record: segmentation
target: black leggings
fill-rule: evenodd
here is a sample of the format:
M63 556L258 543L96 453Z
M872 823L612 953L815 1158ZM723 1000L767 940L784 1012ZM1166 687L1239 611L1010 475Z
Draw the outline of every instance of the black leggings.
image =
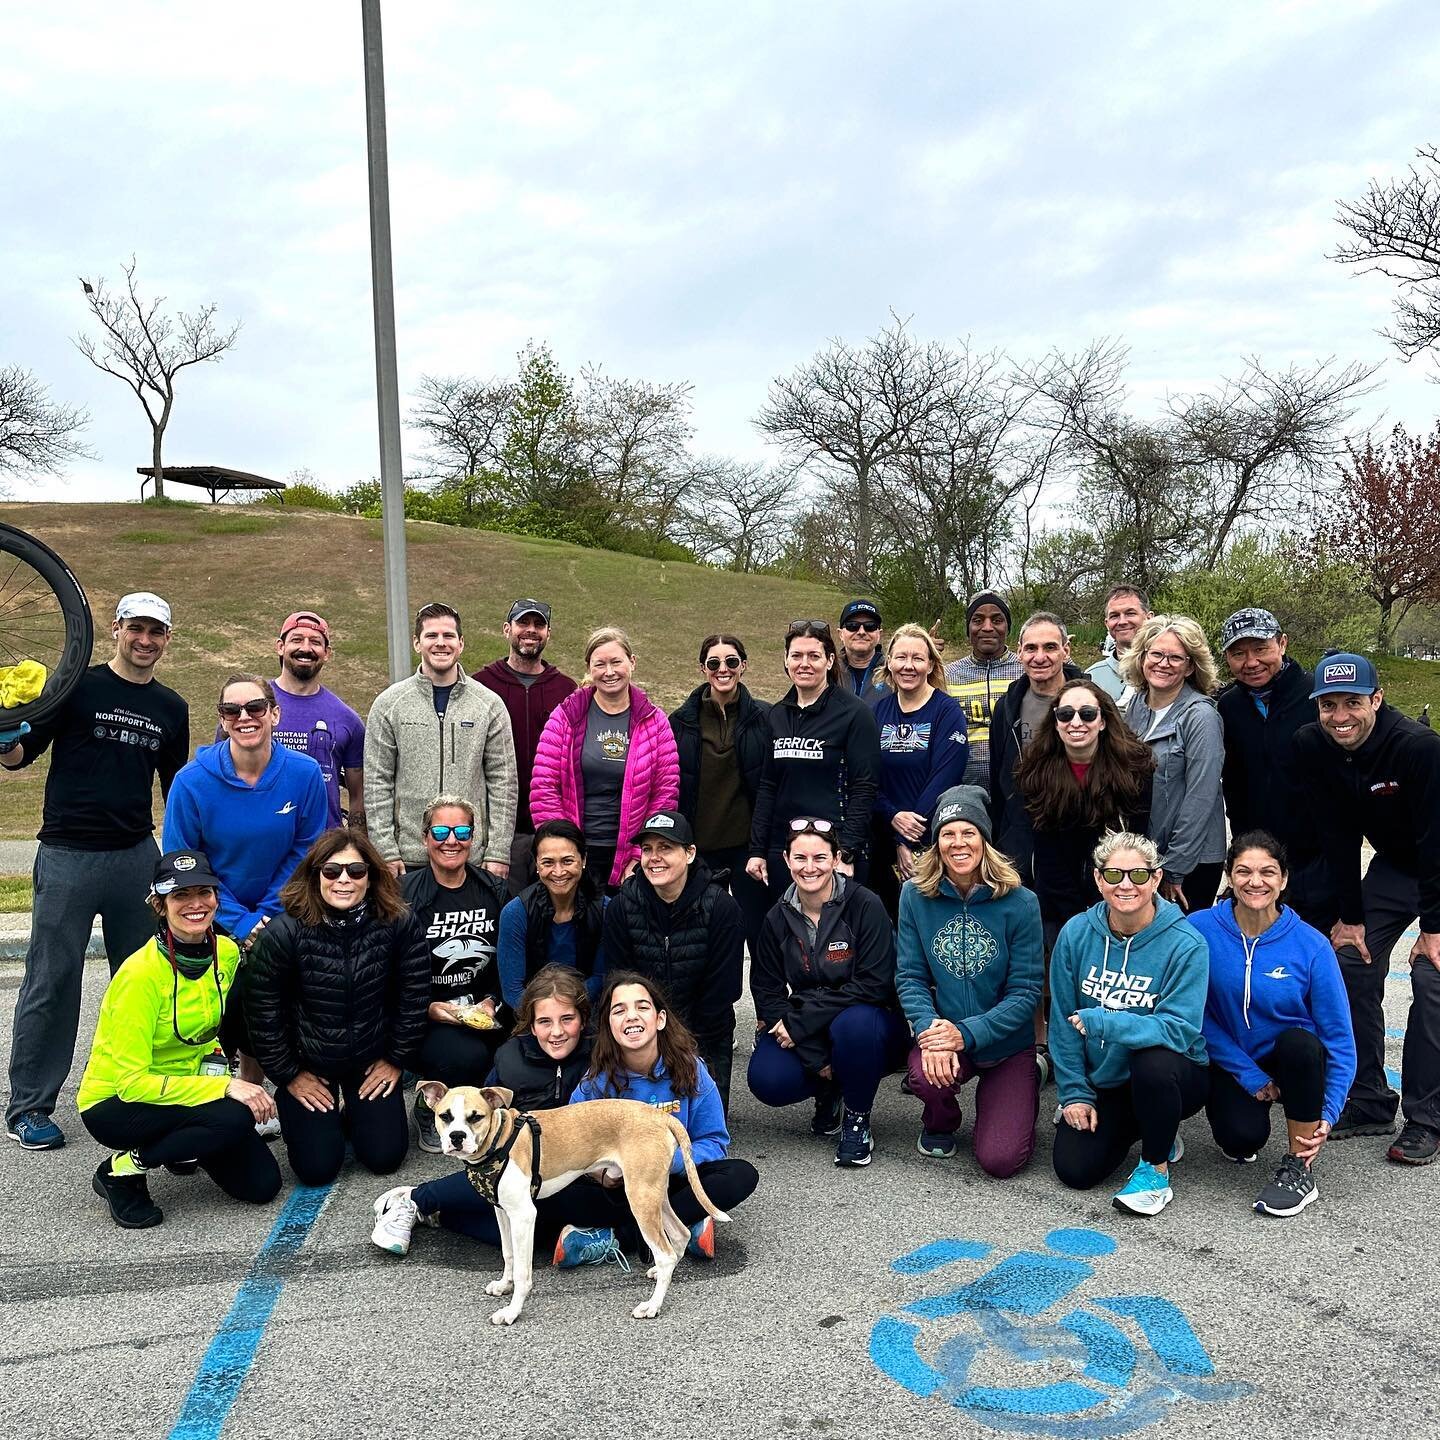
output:
M623 1186L608 1187L585 1175L552 1198L563 1223L580 1228L613 1228L623 1249L635 1250L642 1242L626 1200ZM733 1157L696 1164L696 1168L705 1191L717 1209L730 1213L756 1189L759 1175L750 1163ZM687 1177L683 1173L669 1177L669 1198L676 1215L687 1227L696 1224L706 1213L690 1187Z
M1141 1141L1141 1158L1153 1165L1167 1162L1181 1120L1197 1113L1205 1104L1209 1086L1207 1068L1167 1048L1153 1047L1133 1051L1130 1056L1131 1074L1128 1084L1098 1091L1094 1102L1098 1120L1095 1131L1079 1131L1061 1120L1056 1131L1052 1159L1057 1179L1072 1189L1089 1189L1108 1178L1127 1156L1137 1137Z
M1255 1062L1277 1085L1286 1119L1300 1123L1318 1123L1323 1109L1326 1057L1324 1046L1316 1034L1296 1026L1280 1033L1272 1050ZM1210 1068L1210 1092L1205 1111L1216 1142L1230 1158L1247 1158L1258 1153L1268 1141L1271 1129L1271 1102L1257 1100L1227 1071L1213 1063Z
M277 1087L275 1096L288 1157L298 1182L312 1186L326 1185L336 1177L343 1165L347 1135L359 1163L375 1174L390 1174L400 1168L409 1146L409 1123L402 1089L398 1085L387 1095L363 1100L358 1092L365 1075L362 1067L324 1081L333 1096L343 1096L344 1107L322 1112L308 1110L283 1087Z
M114 1151L135 1151L141 1164L147 1168L195 1160L225 1193L244 1202L263 1204L273 1199L282 1185L279 1167L263 1140L257 1134L251 1109L235 1099L223 1098L197 1106L128 1102L112 1096L80 1112L85 1127L100 1144Z
M493 1067L495 1053L506 1038L506 1032L500 1029L484 1031L461 1025L431 1022L427 1028L418 1060L412 1068L421 1079L437 1080L450 1087L465 1085L480 1087L484 1085Z
M1187 913L1195 913L1213 906L1224 872L1223 863L1206 863L1195 866L1184 878L1181 886L1186 902Z

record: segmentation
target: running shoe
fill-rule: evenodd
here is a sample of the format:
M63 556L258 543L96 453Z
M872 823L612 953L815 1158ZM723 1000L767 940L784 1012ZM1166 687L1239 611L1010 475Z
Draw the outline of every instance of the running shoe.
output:
M371 1236L372 1243L390 1253L401 1256L408 1255L413 1229L419 1218L417 1209L412 1198L412 1186L394 1187L378 1198L374 1205L376 1220Z
M53 1150L63 1147L66 1142L64 1133L49 1115L39 1110L30 1110L22 1114L7 1126L7 1136L18 1142L23 1149L38 1151Z
M955 1138L953 1133L922 1130L917 1138L916 1147L920 1154L933 1158L949 1158L954 1156L957 1148Z
M686 1254L696 1259L713 1260L715 1249L715 1228L713 1218L707 1215L689 1228L689 1238L686 1248Z
M1296 1155L1287 1152L1281 1160L1274 1177L1257 1198L1253 1207L1257 1213L1280 1217L1286 1217L1298 1214L1318 1197L1318 1189L1310 1168Z
M422 1094L416 1092L413 1111L418 1133L418 1145L423 1152L431 1154L441 1154L443 1149L442 1141L439 1134L436 1116Z
M107 1157L96 1170L92 1182L92 1188L107 1203L114 1222L122 1228L133 1229L149 1228L162 1223L163 1213L150 1197L145 1173L118 1177L111 1172L111 1160Z
M599 1228L583 1229L567 1226L558 1237L551 1264L559 1268L573 1268L586 1265L598 1265L614 1260L624 1272L630 1271L630 1265L619 1244L616 1232L611 1228Z
M1146 1217L1156 1215L1168 1205L1173 1197L1168 1175L1162 1173L1154 1166L1142 1159L1122 1188L1113 1198L1115 1208Z
M846 1108L844 1112L835 1158L836 1166L851 1168L868 1166L871 1162L874 1147L870 1121L870 1112L852 1112Z
M828 1085L815 1097L814 1108L811 1123L811 1133L818 1137L830 1137L839 1133L841 1123L843 1103L839 1090L832 1085Z
M1440 1152L1440 1131L1411 1120L1406 1124L1395 1142L1387 1151L1387 1158L1396 1163L1417 1166L1426 1166L1434 1162Z

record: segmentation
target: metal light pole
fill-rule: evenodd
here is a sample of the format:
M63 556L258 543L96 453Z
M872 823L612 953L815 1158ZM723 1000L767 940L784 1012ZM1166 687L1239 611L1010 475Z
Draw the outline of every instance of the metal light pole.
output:
M411 656L397 369L380 0L361 0L364 53L375 348L381 474L383 548L385 567L388 651L391 682L401 679L411 672Z

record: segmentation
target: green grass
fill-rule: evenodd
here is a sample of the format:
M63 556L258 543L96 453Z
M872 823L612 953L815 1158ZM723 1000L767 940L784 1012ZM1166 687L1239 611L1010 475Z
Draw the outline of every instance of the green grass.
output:
M31 911L33 895L31 876L0 876L0 913L22 913Z
M224 516L200 522L198 529L200 534L214 536L242 535L268 533L274 529L274 525L269 519L251 515L242 514Z
M179 538L167 533L151 530L132 530L119 533L113 538L118 542L145 545L165 545L177 543Z

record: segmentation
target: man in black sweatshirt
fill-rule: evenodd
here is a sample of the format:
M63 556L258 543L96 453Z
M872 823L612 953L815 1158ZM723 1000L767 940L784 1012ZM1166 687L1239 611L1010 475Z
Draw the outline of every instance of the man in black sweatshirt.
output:
M1409 954L1413 997L1403 1052L1401 1105L1406 1124L1387 1156L1398 1163L1430 1164L1440 1152L1440 736L1386 706L1373 663L1358 654L1331 654L1317 667L1312 695L1318 702L1319 722L1303 727L1295 736L1293 780L1305 800L1330 876L1324 915L1348 990L1357 1047L1358 1073L1332 1137L1392 1132L1397 1099L1384 1074L1384 990L1392 947L1418 915L1420 933ZM1376 854L1361 879L1361 838L1368 839Z

